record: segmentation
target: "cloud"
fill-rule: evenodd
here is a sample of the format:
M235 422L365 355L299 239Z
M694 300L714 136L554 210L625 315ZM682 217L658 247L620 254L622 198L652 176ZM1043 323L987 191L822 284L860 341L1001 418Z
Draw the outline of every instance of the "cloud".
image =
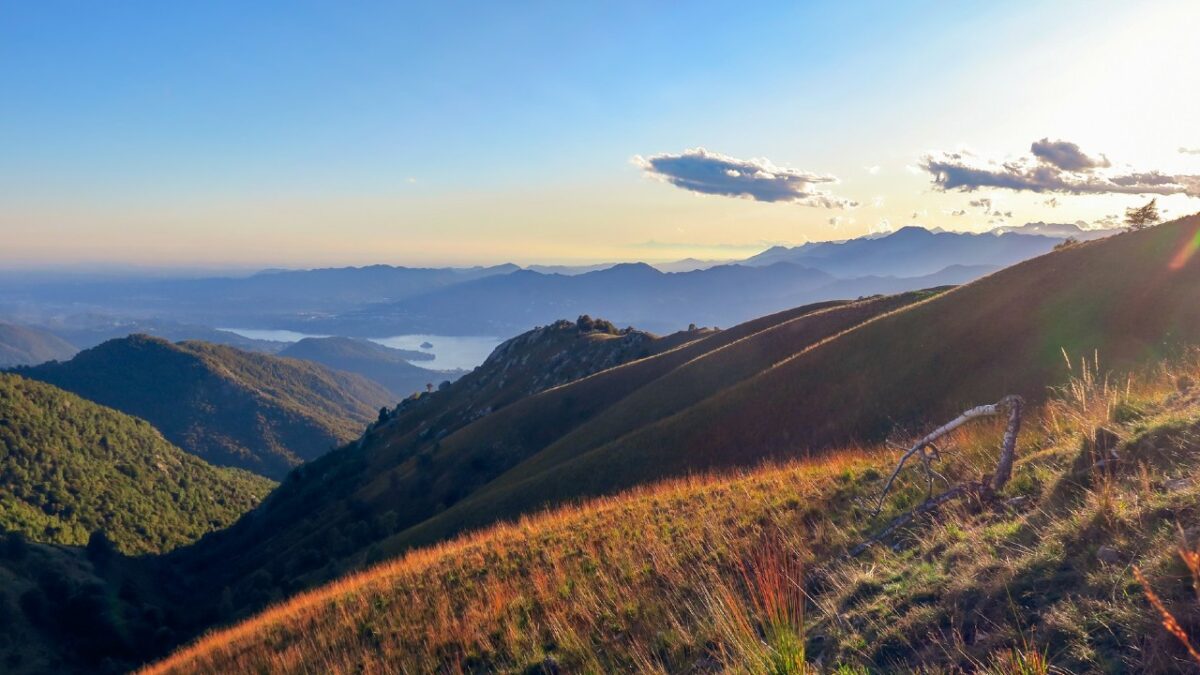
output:
M868 227L870 234L880 234L892 232L893 228L890 222L887 218L883 218L878 221L876 225Z
M864 167L868 174L874 175L878 175L882 169L879 165L874 165L869 167Z
M704 194L746 198L764 202L781 202L830 208L851 208L857 206L857 202L832 195L816 186L838 183L836 177L777 166L765 158L742 160L696 147L679 154L661 154L648 157L636 156L632 159L647 175L687 190Z
M1196 155L1200 155L1200 148L1191 148L1180 146L1177 151L1182 154Z
M1052 197L1046 200L1042 203L1052 208L1056 208L1059 204L1057 197Z
M996 188L1039 193L1080 194L1156 194L1161 195L1182 194L1200 198L1200 175L1171 175L1156 171L1114 173L1098 171L1112 166L1102 154L1100 161L1082 153L1074 143L1043 140L1032 144L1030 156L1000 163L992 162L981 164L968 153L958 152L924 156L922 167L932 176L935 186L944 191L955 190L969 192L982 188Z
M1089 171L1093 169L1110 167L1111 163L1104 155L1098 160L1083 153L1077 144L1060 140L1051 142L1047 137L1035 142L1031 145L1031 153L1042 162L1066 171Z

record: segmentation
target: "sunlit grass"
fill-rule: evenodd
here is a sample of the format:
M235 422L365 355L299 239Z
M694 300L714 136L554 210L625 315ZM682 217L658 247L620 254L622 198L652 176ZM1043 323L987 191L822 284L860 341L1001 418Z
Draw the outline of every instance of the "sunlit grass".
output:
M1180 664L1181 649L1140 594L1129 563L1140 563L1151 583L1169 573L1177 527L1197 526L1200 490L1179 479L1200 468L1200 395L1191 384L1200 370L1194 357L1113 385L1092 357L1044 410L1031 412L1012 481L996 505L959 502L855 560L843 553L888 518L924 499L927 486L918 474L904 475L882 515L871 519L872 502L896 453L887 449L848 449L817 458L729 474L687 477L543 513L416 551L270 609L248 622L212 634L145 672L539 672L675 672L699 669L768 673L889 671L1028 673L1169 668ZM945 446L940 470L949 481L977 480L993 467L1000 426L985 424L962 430ZM1161 585L1160 599L1187 632L1198 618L1190 585ZM1097 468L1084 439L1103 426L1119 437L1119 461Z

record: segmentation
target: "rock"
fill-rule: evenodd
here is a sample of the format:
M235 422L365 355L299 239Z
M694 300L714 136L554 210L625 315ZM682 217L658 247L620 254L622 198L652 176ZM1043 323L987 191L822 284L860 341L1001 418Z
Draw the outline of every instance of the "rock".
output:
M1097 559L1106 564L1113 565L1121 562L1121 556L1119 551L1112 547L1107 545L1102 545L1097 550L1096 555Z

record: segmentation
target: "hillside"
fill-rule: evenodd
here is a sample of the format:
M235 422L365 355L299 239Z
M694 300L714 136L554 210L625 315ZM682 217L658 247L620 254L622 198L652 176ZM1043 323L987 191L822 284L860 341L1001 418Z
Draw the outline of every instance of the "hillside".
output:
M688 406L632 416L617 406L556 440L466 499L398 537L387 550L394 551L492 522L500 514L528 513L547 504L612 492L646 480L695 471L737 466L848 444L878 442L895 429L916 426L961 409L963 405L1016 392L1035 402L1063 379L1062 354L1101 353L1107 367L1123 372L1200 342L1200 263L1173 267L1173 261L1192 244L1200 217L1192 216L1148 230L1082 244L1007 268L980 280L861 324L816 344L792 343L789 353L746 377L709 390ZM442 441L443 447L458 440L453 436Z
M103 531L119 550L128 554L160 552L194 541L206 532L225 527L256 505L275 485L270 481L241 470L213 467L168 443L147 423L45 384L0 372L0 531L19 532L32 541L83 546L93 532Z
M608 412L632 423L683 408L730 383L769 367L801 344L815 344L866 319L922 299L929 294L911 294L854 303L834 302L802 307L723 331L695 330L658 338L638 331L623 331L599 321L560 322L525 334L502 344L485 364L444 390L403 402L385 421L368 432L361 443L330 454L294 473L253 516L172 558L181 575L203 577L215 592L230 585L238 607L254 607L262 590L245 581L259 569L274 568L269 587L289 594L385 553L379 544L453 508L502 475Z
M306 338L288 346L279 352L279 356L313 361L333 369L358 374L384 387L396 398L403 398L415 392L425 390L428 383L439 384L444 381L456 379L462 375L463 371L441 371L419 367L409 362L415 360L430 360L434 356L424 352L394 349L364 339L340 337Z
M0 369L18 366L36 365L48 361L70 359L77 351L71 344L46 331L32 327L0 322Z
M394 398L381 387L355 374L336 372L314 363L240 351L231 347L191 341L175 344L156 338L137 335L106 342L84 351L70 361L21 369L22 375L58 386L88 399L149 421L171 442L213 464L242 468L276 479L282 478L291 468L353 438Z
M955 501L852 558L845 553L925 498L926 485L916 469L904 474L880 516L870 514L895 454L886 448L835 451L816 458L731 475L684 478L501 525L398 558L293 599L178 652L142 673L371 672L971 672L1004 673L1096 672L1189 672L1189 655L1161 623L1134 571L1140 569L1160 600L1194 641L1200 634L1200 604L1175 546L1192 552L1200 526L1200 388L1200 363L1191 359L1111 385L1090 363L1073 366L1076 379L1041 408L1027 410L1013 479L995 502ZM937 468L951 481L973 480L992 471L1001 429L993 423L957 431ZM1119 459L1096 466L1098 438L1107 438L1103 456Z

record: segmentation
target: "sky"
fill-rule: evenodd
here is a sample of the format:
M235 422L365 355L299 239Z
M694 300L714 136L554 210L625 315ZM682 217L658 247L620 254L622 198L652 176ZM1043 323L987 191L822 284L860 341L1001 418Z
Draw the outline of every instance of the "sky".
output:
M305 2L0 2L0 268L56 266L216 267L571 263L743 258L769 246L854 237L911 225L973 232L1037 221L1112 225L1128 207L1157 198L1167 218L1200 210L1200 4L1192 1L1007 3L601 2L489 3Z

